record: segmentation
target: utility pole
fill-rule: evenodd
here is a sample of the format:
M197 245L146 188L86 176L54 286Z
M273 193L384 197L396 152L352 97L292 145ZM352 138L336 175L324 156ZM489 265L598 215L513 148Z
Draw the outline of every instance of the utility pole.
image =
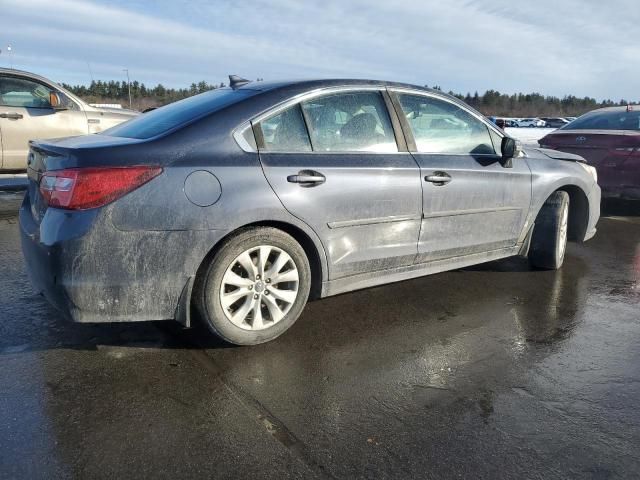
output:
M130 80L129 75L129 69L123 69L124 73L125 71L127 75L128 88L129 104L129 108L132 109L132 105L131 88Z
M94 79L91 67L89 62L87 60L87 64L90 75L92 82L94 82Z
M11 54L12 50L12 49L11 45L8 45L7 48L7 50L9 58L10 64L10 68L13 69L12 58Z

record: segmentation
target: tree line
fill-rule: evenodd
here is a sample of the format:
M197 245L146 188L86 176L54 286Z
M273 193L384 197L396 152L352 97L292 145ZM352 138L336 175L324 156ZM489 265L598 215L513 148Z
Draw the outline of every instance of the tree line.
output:
M572 95L566 95L562 97L547 96L537 93L527 93L507 94L494 90L487 90L484 94L474 93L461 94L450 91L448 93L462 100L485 115L503 117L538 117L542 116L549 117L579 116L594 109L619 105L638 104L638 102L621 99L617 102L609 99L600 101L590 97L579 97ZM433 89L442 90L437 84Z
M193 83L187 88L169 88L159 84L153 87L148 87L143 83L136 81L131 81L131 91L132 107L137 110L143 110L147 108L162 106L194 95L225 86L225 83L215 84L210 84L205 81ZM127 81L108 81L94 80L88 85L70 85L62 83L63 87L89 103L118 103L127 108L129 103L129 91Z
M487 90L484 94L474 93L461 94L450 91L448 93L464 101L486 115L513 117L556 116L577 116L597 108L617 105L638 104L638 102L630 102L624 99L618 101L606 100L598 101L594 98L569 95L563 97L547 96L537 93L526 93L508 94L493 90ZM132 108L139 110L161 106L194 95L225 86L225 83L213 84L204 81L193 83L187 88L168 88L161 84L151 87L137 81L131 81ZM129 100L129 92L127 82L114 80L106 81L96 80L87 85L73 85L61 84L67 89L89 103L120 103L127 108ZM437 90L443 90L438 85L431 87Z

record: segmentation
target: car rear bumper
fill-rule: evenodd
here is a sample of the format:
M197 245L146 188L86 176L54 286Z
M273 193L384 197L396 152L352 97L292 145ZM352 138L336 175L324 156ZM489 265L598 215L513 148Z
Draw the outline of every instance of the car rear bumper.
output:
M33 219L27 194L19 213L22 249L29 277L36 291L43 294L49 302L76 322L118 322L175 319L182 293L193 279L200 264L210 249L224 233L219 230L159 232L155 231L122 232L113 226L106 210L74 212L52 209L48 209L40 224Z
M55 273L58 269L54 262L58 255L52 254L53 249L42 244L39 240L39 230L35 221L31 215L30 206L25 199L19 213L19 219L21 235L21 244L28 275L34 290L39 294L43 294L52 305L62 311L68 313L68 300L63 289L57 282L57 278Z

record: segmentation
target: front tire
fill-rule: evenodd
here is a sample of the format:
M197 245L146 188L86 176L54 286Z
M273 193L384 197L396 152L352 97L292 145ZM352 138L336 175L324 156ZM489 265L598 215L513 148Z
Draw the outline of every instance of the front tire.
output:
M290 328L300 315L308 298L311 280L310 267L305 251L294 238L278 229L269 227L247 228L226 241L212 258L196 295L198 309L210 330L217 336L230 343L238 345L255 345L273 340Z
M532 266L536 268L551 270L556 270L562 266L566 250L568 226L569 202L569 195L563 191L555 191L544 203L536 219L529 252L529 259Z

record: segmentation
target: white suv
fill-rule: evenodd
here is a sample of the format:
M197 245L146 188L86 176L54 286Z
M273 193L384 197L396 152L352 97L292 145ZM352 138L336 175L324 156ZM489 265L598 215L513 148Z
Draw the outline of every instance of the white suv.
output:
M538 118L523 118L525 119L520 119L516 121L517 126L520 127L544 127L546 126L546 122Z

